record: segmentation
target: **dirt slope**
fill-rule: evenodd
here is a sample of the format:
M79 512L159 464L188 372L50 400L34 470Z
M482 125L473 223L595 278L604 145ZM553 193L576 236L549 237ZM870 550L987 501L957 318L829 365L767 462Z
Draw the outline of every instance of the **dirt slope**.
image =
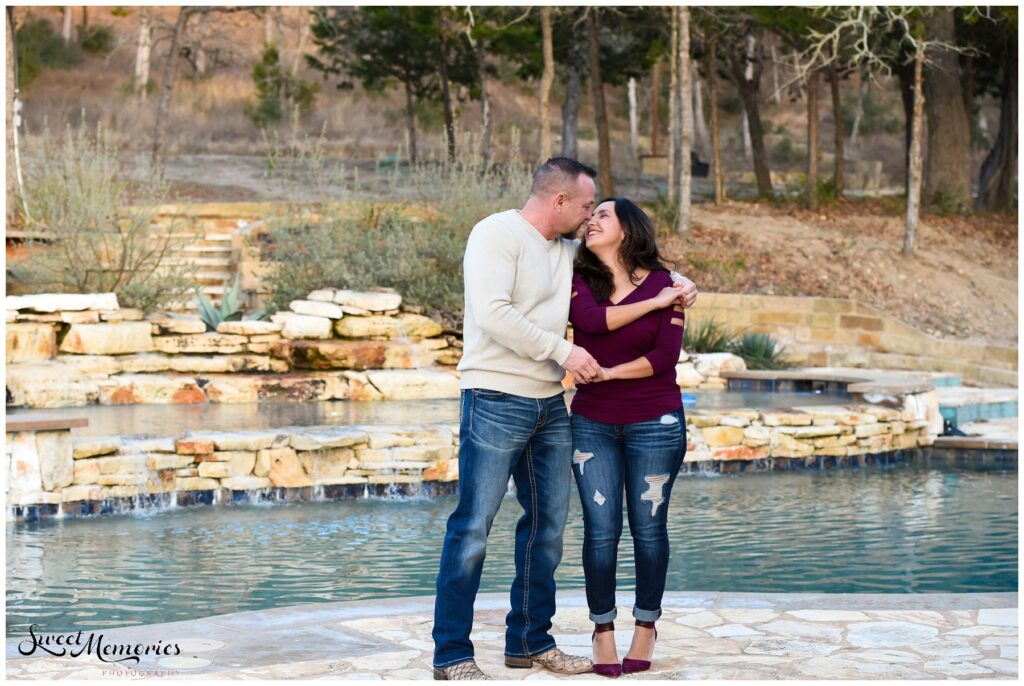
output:
M1018 336L1018 249L1016 216L986 215L963 218L925 215L919 228L919 251L911 258L902 258L903 217L894 210L887 210L882 203L848 203L819 212L772 207L769 203L729 203L719 206L699 205L694 208L695 230L691 243L672 236L665 244L668 252L707 291L848 297L867 303L937 336L962 339L979 339L1015 344Z

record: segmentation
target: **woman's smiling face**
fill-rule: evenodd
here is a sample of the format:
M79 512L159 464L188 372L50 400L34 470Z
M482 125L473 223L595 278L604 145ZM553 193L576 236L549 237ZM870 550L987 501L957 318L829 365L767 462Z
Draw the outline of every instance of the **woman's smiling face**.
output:
M621 243L624 237L624 233L620 222L615 212L615 201L606 201L599 205L586 225L584 237L586 246L592 251L598 248L612 246L617 248Z

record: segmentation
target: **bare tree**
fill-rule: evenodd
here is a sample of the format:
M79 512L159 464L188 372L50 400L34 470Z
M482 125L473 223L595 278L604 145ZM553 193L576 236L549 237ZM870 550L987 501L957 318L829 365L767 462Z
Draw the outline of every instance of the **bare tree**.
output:
M969 117L964 105L962 79L957 51L946 47L955 41L953 7L933 7L925 18L927 38L931 38L934 46L929 52L925 67L926 114L928 125L928 150L924 180L926 201L965 210L971 206L971 166Z
M638 138L639 138L638 120L637 103L637 82L635 77L630 77L627 86L627 93L629 108L629 129L630 151L632 157L635 163L639 150Z
M62 38L66 43L70 43L72 39L73 21L73 8L70 6L64 6L62 9L62 23L61 34Z
M693 99L695 148L700 152L700 155L706 158L708 155L708 143L709 137L707 121L704 114L703 91L699 76L699 71L697 67L697 63L691 60L692 66L692 71L691 78L693 82Z
M844 124L840 88L840 75L837 66L833 63L828 66L828 74L831 90L834 126L834 162L833 183L835 190L836 199L842 199L845 183L845 147Z
M133 78L133 90L139 95L142 100L146 100L149 80L152 40L152 10L148 7L141 7L139 14L139 22L136 57Z
M652 155L658 155L658 138L660 131L660 109L659 105L660 101L661 75L661 61L660 59L652 65L651 88L651 104L650 127L650 142Z
M807 74L807 195L809 208L816 211L819 206L818 189L818 71L812 68Z
M684 6L678 9L678 71L680 84L679 93L681 123L680 148L677 162L679 179L677 220L675 228L676 233L685 235L689 234L691 226L692 183L691 154L693 143L693 112L692 105L693 73L690 56L690 9Z
M909 170L909 182L904 242L902 252L904 256L912 254L916 249L922 185L922 160L921 147L924 97L923 80L924 60L925 52L919 45L914 62L914 94L913 117L913 132L910 149Z
M540 129L540 161L546 160L551 157L552 147L552 138L548 116L548 112L551 90L555 75L555 65L553 48L552 25L552 7L541 7L540 13L542 33L543 69L540 85L539 99L540 103L539 119Z
M587 13L588 43L592 90L599 147L599 180L601 193L605 196L610 196L614 194L614 187L611 169L611 160L609 130L600 63L600 49L598 39L598 30L599 26L598 11L597 7L589 7Z
M714 170L714 201L716 205L724 201L725 197L724 175L721 164L720 143L720 132L718 112L717 45L717 35L712 35L709 40L708 55L708 64L709 94L711 118L711 135L712 163Z
M179 11L171 36L171 44L164 66L161 94L157 104L154 126L151 163L156 174L162 175L164 161L163 138L165 117L170 104L175 82L177 62L180 55L180 45L189 20L192 16L214 13L226 13L251 10L247 7L200 6L182 6Z
M667 199L670 204L674 204L678 185L678 178L677 160L680 143L679 100L679 79L678 68L679 32L678 7L673 6L670 10L670 21L671 33L669 59L670 69L669 110L669 135L668 166Z
M296 48L291 61L291 72L297 75L301 62L302 58L309 35L309 22L306 15L306 8L302 7L297 7L298 13L298 36Z
M473 34L475 20L472 12L467 12L468 18L465 33L472 48L477 65L480 88L482 135L482 161L484 170L489 167L492 154L492 129L490 97L487 86L486 59L486 52L481 41L476 39Z
M578 116L582 90L580 73L574 64L569 64L566 68L567 75L566 92L562 110L562 155L567 157L574 158L578 157Z

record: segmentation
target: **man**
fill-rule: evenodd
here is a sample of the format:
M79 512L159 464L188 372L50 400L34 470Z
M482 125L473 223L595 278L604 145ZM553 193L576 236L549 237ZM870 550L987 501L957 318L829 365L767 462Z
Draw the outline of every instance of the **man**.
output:
M559 651L549 631L555 610L555 571L562 556L562 537L568 509L572 447L571 428L560 383L567 369L579 384L595 380L600 367L589 353L565 340L574 256L579 243L571 238L592 213L596 171L569 158L551 158L535 172L530 197L522 209L499 212L480 221L470 233L464 260L465 282L464 348L461 363L461 418L459 460L460 498L448 521L437 581L434 627L434 679L489 679L476 665L470 636L488 534L512 476L523 515L516 526L515 549L516 575L511 588L511 609L506 618L505 665L528 668L535 662L555 673L576 674L592 670L591 660ZM679 300L688 307L696 297L694 285L685 279Z

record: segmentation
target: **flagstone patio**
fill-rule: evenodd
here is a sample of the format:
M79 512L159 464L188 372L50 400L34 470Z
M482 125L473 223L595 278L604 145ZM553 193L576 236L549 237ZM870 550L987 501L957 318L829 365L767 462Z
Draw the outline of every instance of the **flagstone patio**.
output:
M666 594L653 671L624 678L696 679L1016 679L1018 675L1018 597L1016 593L940 594L775 594L693 592ZM15 637L7 638L7 677L12 679L135 678L143 675L187 679L431 679L432 597L305 605L217 616L191 621L103 630L103 643L179 644L182 654L168 657L143 656L138 664L103 663L94 656L60 657L19 654L19 644L29 649L31 640ZM506 594L482 594L477 601L473 636L479 666L492 677L511 680L556 678L540 669L514 670L503 666L503 632L508 600ZM590 630L584 594L576 591L559 594L553 634L565 651L588 656ZM629 645L631 626L628 607L621 607L617 639L622 657ZM587 673L570 679L601 679Z

